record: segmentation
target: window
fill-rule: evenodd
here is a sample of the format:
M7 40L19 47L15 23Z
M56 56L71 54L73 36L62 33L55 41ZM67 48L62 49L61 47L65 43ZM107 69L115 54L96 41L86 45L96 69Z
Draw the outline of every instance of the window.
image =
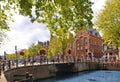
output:
M88 49L88 46L85 46L85 49Z
M80 42L81 46L83 43L83 39L81 37Z
M92 31L90 31L90 34L92 34Z
M85 38L85 43L87 43L87 38Z
M98 33L95 33L95 36L98 36Z
M83 50L83 47L81 45L81 50Z

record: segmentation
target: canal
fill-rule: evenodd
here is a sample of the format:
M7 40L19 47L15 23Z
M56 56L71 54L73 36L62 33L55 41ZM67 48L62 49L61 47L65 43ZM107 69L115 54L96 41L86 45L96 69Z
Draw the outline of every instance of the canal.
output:
M91 72L83 72L71 74L59 75L55 77L47 79L45 79L37 81L35 82L120 82L120 71L93 71Z

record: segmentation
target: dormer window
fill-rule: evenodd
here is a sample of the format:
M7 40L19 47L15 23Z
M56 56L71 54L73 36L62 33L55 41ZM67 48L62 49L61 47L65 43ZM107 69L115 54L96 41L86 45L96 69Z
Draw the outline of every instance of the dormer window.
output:
M92 31L90 31L90 34L92 34Z
M98 33L95 33L95 36L98 36Z

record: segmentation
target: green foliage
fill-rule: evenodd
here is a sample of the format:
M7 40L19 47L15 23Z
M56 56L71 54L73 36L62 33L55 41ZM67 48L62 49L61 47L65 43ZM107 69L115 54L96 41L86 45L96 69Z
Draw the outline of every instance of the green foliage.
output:
M14 59L16 58L16 55L14 54L9 54L6 56L7 60Z
M103 38L105 41L106 42L109 44L111 44L115 45L120 46L120 8L119 3L120 5L120 0L110 0L112 1L107 1L105 6L104 9L102 9L100 13L98 15L95 23L99 30L102 31L103 37Z
M27 49L23 51L24 53L25 54L21 57L25 58L27 58L31 55L29 55L29 51Z
M70 30L68 29L75 31L75 32L83 27L87 27L85 26L91 27L92 25L91 21L92 17L92 11L91 7L92 3L88 0L38 0L39 2L39 4L36 0L35 5L35 12L36 16L35 19L39 22L46 23L48 26L50 30L51 34L55 34L57 29L62 28L66 28L66 30Z
M51 39L48 52L48 58L54 57L56 55L61 52L62 52L62 47L61 49L62 44L60 40L56 37L55 37L51 38Z
M41 48L39 51L39 55L45 55L47 53L45 48Z
M0 5L0 29L8 29L8 23L7 25L8 16L7 13L9 13L5 11L6 7L4 5L3 6L1 2Z
M36 44L32 44L28 49L29 56L31 56L38 55L39 51L40 50L42 46L40 44L34 45Z
M57 32L55 31L59 28L67 28L68 31L70 29L76 32L78 30L84 27L92 27L92 23L91 20L93 16L92 15L93 12L92 11L91 7L93 3L89 0L4 0L2 1L8 5L5 5L9 7L8 10L11 9L18 10L19 13L25 16L29 16L30 17L32 22L34 21L38 21L38 22L47 24L47 26L48 26L51 33L52 34Z
M29 45L31 46L27 49L23 50L24 54L25 55L20 56L23 58L27 58L31 56L38 55L39 54L39 50L40 50L42 46L40 44L34 45L36 44L31 44L33 45Z
M8 31L9 30L8 21L9 21L13 20L11 19L12 13L11 15L10 10L9 6L8 6L6 1L2 0L0 0L0 47L1 45L4 41L5 39L6 41L7 34L6 33L6 29Z
M65 54L66 47L67 49L73 41L74 39L73 34L68 31L64 28L61 29L59 29L55 32L57 32L57 35L52 37L50 43L48 53L48 57L53 57L59 53L61 53ZM65 31L66 31L66 32L65 33Z
M33 44L29 47L28 51L30 56L32 56L36 55L36 51L37 52L35 48L35 45Z
M34 0L20 0L18 1L20 6L19 11L21 14L27 16L25 15L30 15L28 16L32 17L32 9L33 3L32 5L33 1Z
M61 51L61 52L65 52L66 47L67 47L72 39L68 39L71 37L69 35L71 32L72 31L76 33L79 30L83 28L90 27L92 27L92 23L91 20L93 16L92 15L93 12L91 7L93 3L89 0L2 0L6 5L8 9L5 10L8 10L13 9L14 11L18 11L21 15L28 16L30 17L32 22L37 21L37 22L47 24L48 29L49 28L51 36L55 35L55 38L56 39L50 42L53 45L49 47L54 49L49 50L52 51L49 53L55 54ZM33 44L33 46L30 47L28 51L29 51L32 56L36 54L36 50ZM59 42L59 46L53 46L55 43L55 41L56 40L58 44ZM56 49L57 50L58 47L59 51L53 51ZM72 37L73 39L73 36Z
M0 29L0 46L7 37L5 31L2 29Z
M37 55L42 47L41 44L37 44L36 46L36 50L38 51L36 53Z

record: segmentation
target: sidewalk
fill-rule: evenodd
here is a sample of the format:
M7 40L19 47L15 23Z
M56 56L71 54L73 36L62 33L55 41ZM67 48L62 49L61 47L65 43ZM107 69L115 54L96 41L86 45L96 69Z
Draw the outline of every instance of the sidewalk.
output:
M2 72L0 80L0 82L7 82L7 81L3 73L4 72Z

